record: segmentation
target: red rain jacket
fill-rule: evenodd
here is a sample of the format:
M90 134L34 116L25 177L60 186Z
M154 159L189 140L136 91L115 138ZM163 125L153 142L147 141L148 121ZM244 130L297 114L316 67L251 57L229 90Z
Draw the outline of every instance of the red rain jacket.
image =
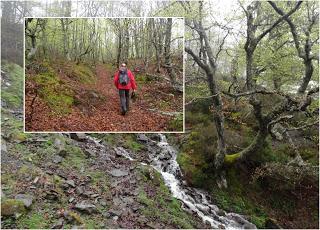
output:
M127 73L129 78L129 82L128 84L123 86L124 85L119 84L119 71L116 72L114 78L114 83L118 90L119 89L126 89L130 90L131 89L135 90L137 87L134 76L130 70L128 69L127 68Z

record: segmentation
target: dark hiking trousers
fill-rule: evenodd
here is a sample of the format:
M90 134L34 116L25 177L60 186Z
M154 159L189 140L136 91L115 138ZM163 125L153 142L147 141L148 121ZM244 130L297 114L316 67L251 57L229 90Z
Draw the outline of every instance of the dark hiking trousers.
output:
M121 112L123 114L125 114L129 109L129 104L130 96L129 91L131 90L123 89L119 89L120 100Z

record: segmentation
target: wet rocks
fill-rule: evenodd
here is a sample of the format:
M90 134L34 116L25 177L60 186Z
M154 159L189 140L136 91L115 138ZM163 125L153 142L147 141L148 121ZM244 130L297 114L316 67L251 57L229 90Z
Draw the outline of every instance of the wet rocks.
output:
M126 176L130 173L126 170L117 169L113 169L109 172L112 176L117 177L121 177Z
M24 206L28 209L30 208L33 202L33 197L31 195L23 194L17 194L15 197L16 200L19 200L23 202Z
M96 206L89 201L88 200L84 200L76 204L74 208L80 211L89 213L89 214L93 213L97 211Z

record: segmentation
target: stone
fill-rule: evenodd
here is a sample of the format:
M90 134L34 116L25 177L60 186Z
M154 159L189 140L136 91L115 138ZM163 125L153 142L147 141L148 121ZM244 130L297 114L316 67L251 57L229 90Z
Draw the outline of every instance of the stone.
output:
M52 226L51 225L51 229L59 229L63 228L64 220L65 219L61 218Z
M122 200L127 206L129 206L134 203L134 199L131 197L123 197Z
M1 142L1 152L2 154L7 152L7 146L5 140L2 139Z
M117 177L121 177L126 176L130 173L128 171L119 169L113 169L109 172L112 176Z
M107 202L105 200L101 199L100 198L99 204L100 202L100 205L105 206L103 207L107 206Z
M81 142L86 140L87 138L85 133L70 133L70 138L75 140L77 141L81 141Z
M67 201L70 203L72 203L75 199L76 198L72 197Z
M100 196L100 194L93 194L92 193L91 198L96 198Z
M33 181L32 183L35 184L37 184L40 178L37 176Z
M79 203L78 202L75 206L75 210L76 209L80 211L86 212L91 214L92 213L97 211L96 206L89 201L88 200L84 200Z
M53 163L58 164L62 162L63 161L63 157L62 157L58 155L54 155L52 161Z
M25 212L26 211L25 206L23 201L14 199L5 199L7 200L2 200L1 205L1 215L4 216L16 216L17 214L21 214Z
M96 153L92 150L90 149L86 149L84 150L84 154L85 154L87 158L96 157Z
M75 188L76 186L74 180L67 180L66 183L67 184L72 187Z
M53 201L58 200L59 200L60 196L59 198L59 193L56 191L52 189L48 191L46 191L46 193L45 198L51 200L55 200Z
M67 152L65 148L65 144L60 138L56 138L54 141L54 145L57 149L57 154L62 157L65 157L67 154Z
M216 214L220 216L225 216L226 215L224 211L220 209L216 211Z
M31 195L23 194L17 194L15 197L16 200L19 200L23 202L25 207L28 209L30 208L33 202L33 197Z
M109 210L110 217L111 216L121 216L122 212L123 211L118 210L114 210L113 209Z
M76 188L76 192L80 195L84 193L84 188L79 186L79 187Z
M144 143L148 142L149 139L148 138L145 134L137 134L137 141L144 142Z
M84 222L80 216L80 215L74 212L70 211L64 211L63 216L66 220L69 223L84 224Z

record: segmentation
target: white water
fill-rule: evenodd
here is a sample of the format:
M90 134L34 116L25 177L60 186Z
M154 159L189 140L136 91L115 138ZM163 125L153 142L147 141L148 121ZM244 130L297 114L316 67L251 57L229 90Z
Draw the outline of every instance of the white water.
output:
M225 228L229 229L250 228L257 228L253 224L249 222L240 215L233 213L227 213L221 210L215 205L210 203L207 198L204 191L198 189L192 188L185 186L186 183L177 177L181 174L180 168L176 160L176 151L173 147L169 145L164 135L160 134L161 141L157 145L160 147L162 152L154 158L154 168L161 173L164 179L165 183L169 188L172 193L173 197L177 198L183 202L186 208L193 211L205 221L209 222L212 228ZM164 162L160 158L163 154L168 154L172 157Z
M151 166L155 168L162 176L166 185L167 185L173 196L183 202L183 208L197 214L205 222L209 222L212 228L241 229L245 228L248 229L254 229L257 227L240 215L235 213L227 213L208 201L208 196L205 192L195 188L188 187L186 182L181 179L182 174L179 166L176 160L176 150L168 144L165 135L159 133L160 139L160 143L149 139L150 142L154 142L159 147L161 151L153 156L152 155L153 162ZM136 160L131 157L129 152L125 149L121 147L113 148L119 154L131 161ZM96 145L102 146L96 138L90 138ZM148 164L141 162L143 166Z

